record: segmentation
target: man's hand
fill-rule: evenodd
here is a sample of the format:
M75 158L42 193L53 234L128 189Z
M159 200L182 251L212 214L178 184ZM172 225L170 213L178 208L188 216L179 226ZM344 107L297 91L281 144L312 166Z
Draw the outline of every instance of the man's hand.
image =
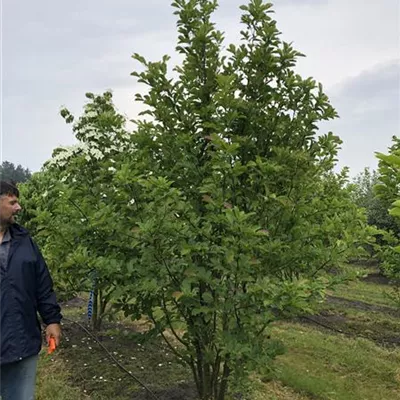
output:
M49 324L46 328L46 338L47 344L49 344L49 340L52 336L55 340L57 348L58 347L60 342L61 336L61 325L56 323L52 323L54 324Z

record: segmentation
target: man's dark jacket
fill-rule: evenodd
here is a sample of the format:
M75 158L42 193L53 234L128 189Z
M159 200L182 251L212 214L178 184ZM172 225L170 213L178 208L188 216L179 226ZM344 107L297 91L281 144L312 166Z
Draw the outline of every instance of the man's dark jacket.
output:
M39 353L42 344L41 329L37 314L38 311L45 324L60 323L62 317L53 289L53 283L44 260L38 248L26 230L17 224L13 224L10 228L10 233L12 238L8 256L8 264L6 269L1 269L0 294L0 312L1 316L0 327L0 364L11 363Z

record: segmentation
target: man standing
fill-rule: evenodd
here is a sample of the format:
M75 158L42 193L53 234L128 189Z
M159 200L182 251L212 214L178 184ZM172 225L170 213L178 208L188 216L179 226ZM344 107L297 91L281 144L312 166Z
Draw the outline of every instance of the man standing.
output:
M56 299L51 278L45 262L36 244L24 228L14 222L15 215L21 210L19 203L19 191L14 185L1 180L0 185L0 318L0 388L2 400L34 400L34 394L37 362L42 343L41 336L41 329L37 314L39 313L46 327L46 335L47 343L52 336L58 346L61 335L60 321L62 317Z

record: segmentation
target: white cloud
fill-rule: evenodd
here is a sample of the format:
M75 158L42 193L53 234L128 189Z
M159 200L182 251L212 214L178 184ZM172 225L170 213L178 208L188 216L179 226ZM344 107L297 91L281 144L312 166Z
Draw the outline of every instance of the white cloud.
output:
M340 119L324 124L322 128L332 130L344 140L343 149L340 154L340 166L350 166L353 175L363 170L364 167L376 168L377 162L375 152L386 152L393 135L400 136L400 60L398 59L362 72L357 77L349 79L327 91L331 96L331 100L339 113Z

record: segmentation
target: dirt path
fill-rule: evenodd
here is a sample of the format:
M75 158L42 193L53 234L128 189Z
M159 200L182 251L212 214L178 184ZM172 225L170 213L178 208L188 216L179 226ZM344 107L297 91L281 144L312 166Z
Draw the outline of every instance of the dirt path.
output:
M379 272L375 272L369 274L365 277L360 280L364 282L379 284L380 285L390 285L390 279L383 275Z
M307 316L297 319L298 323L316 326L322 330L345 334L351 337L356 337L365 338L373 341L377 344L383 346L400 346L400 311L389 307L370 304L362 301L345 299L339 297L329 296L327 299L327 304L330 308L322 311L316 315ZM353 313L347 313L345 309L361 311L358 315ZM381 315L388 315L387 319L381 317ZM380 314L380 318L376 318L377 314Z
M339 297L331 296L327 296L327 303L335 305L335 304L342 305L348 308L356 309L364 311L371 311L378 312L389 315L395 317L400 318L400 311L390 307L376 305L356 300L351 300Z

